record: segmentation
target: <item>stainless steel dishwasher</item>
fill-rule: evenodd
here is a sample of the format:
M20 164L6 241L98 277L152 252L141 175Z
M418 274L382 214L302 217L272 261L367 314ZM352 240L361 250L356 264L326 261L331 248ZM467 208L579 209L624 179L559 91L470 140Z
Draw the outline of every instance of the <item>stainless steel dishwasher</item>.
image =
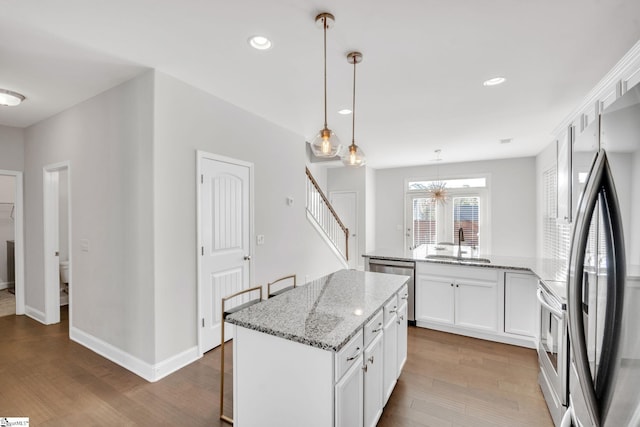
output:
M393 260L369 257L367 268L368 271L384 273L411 276L407 283L409 296L408 303L408 320L410 325L415 325L415 304L414 300L415 290L415 281L414 277L415 267L415 263L408 261L397 261Z

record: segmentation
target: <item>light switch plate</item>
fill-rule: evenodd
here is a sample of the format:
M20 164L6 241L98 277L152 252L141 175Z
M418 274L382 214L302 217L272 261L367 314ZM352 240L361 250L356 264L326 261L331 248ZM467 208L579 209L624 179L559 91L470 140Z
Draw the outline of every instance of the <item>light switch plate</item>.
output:
M256 244L259 245L263 245L265 241L265 236L263 235L257 235L256 238Z
M81 239L80 241L80 245L81 251L85 252L89 252L89 240L87 239Z

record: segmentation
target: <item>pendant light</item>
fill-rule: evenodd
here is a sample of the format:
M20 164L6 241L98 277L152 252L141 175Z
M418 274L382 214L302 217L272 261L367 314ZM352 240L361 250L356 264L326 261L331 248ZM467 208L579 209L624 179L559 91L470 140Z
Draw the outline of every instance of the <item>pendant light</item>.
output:
M440 180L439 171L439 163L442 159L440 158L441 150L437 149L435 152L436 156L435 160L437 165L437 179L428 184L427 189L428 197L435 202L443 205L447 202L448 198L448 194L446 186L446 182Z
M353 64L353 92L352 115L352 142L347 151L342 157L342 161L345 166L360 167L366 164L366 159L363 150L355 144L355 116L356 78L356 65L362 61L362 54L359 52L352 52L347 55L348 62Z
M326 37L327 29L331 28L335 20L333 15L329 13L322 13L316 16L316 23L322 26L324 34L324 121L324 126L315 137L311 144L311 148L315 157L332 157L339 156L343 150L339 140L333 131L327 127L327 81L326 50Z

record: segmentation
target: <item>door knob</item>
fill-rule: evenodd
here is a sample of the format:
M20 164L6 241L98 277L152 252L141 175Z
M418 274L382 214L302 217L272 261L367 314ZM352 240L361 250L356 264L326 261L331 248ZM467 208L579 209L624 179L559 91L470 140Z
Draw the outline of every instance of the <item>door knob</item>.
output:
M55 254L56 257L59 256L59 251L56 251Z
M251 256L249 255L245 255L244 258L244 260L248 261L251 260Z

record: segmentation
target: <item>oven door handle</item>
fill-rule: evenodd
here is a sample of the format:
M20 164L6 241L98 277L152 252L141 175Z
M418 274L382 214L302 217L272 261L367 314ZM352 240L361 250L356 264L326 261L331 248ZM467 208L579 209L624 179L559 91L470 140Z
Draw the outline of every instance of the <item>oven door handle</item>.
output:
M538 288L537 291L537 297L541 305L551 312L553 315L560 319L562 319L563 315L564 315L563 311L556 308L552 306L548 303L544 297L542 288Z

